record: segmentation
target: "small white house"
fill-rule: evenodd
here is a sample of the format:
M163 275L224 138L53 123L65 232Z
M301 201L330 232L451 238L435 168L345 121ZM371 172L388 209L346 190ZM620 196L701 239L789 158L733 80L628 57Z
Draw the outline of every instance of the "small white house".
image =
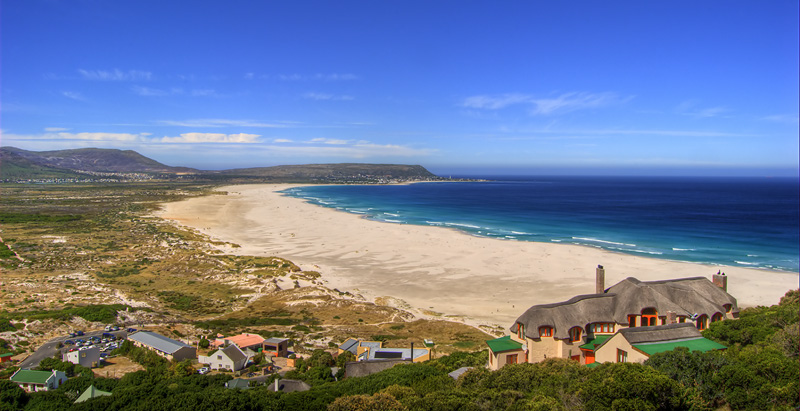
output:
M214 370L223 369L227 369L231 371L237 371L243 369L251 358L235 344L232 344L224 348L219 349L206 356L200 356L198 361L201 363L208 364L210 369Z
M55 370L51 371L40 371L24 369L20 369L11 376L10 381L18 384L21 388L27 392L33 392L55 390L68 379L64 372Z
M78 350L66 352L62 356L62 360L88 368L98 367L100 359L100 349L97 347L86 347Z

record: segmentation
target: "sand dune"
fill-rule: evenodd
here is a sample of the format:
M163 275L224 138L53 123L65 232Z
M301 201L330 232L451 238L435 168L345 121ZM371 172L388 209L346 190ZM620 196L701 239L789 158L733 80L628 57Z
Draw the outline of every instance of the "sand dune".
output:
M595 267L601 263L606 268L606 288L627 277L635 277L643 281L698 276L710 277L720 269L729 276L729 292L738 299L740 306L767 305L776 303L787 290L798 288L798 274L677 262L633 256L574 245L522 242L474 237L448 228L405 225L370 221L355 215L308 204L299 199L282 196L277 191L292 187L288 185L239 185L221 188L227 195L209 196L166 204L159 215L197 229L219 240L239 244L242 248L227 248L228 253L282 257L293 261L304 269L320 271L330 287L358 293L371 300L386 295L404 301L418 313L435 312L450 316L459 316L472 323L489 323L508 327L530 305L562 301L575 295L594 293Z

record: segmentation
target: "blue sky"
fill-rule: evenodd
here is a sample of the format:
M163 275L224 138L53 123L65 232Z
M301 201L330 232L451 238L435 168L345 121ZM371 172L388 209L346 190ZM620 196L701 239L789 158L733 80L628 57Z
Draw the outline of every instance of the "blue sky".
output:
M131 149L169 165L215 169L310 163L361 162L422 164L437 173L798 175L798 1L617 1L531 2L389 1L288 2L237 1L223 2L2 0L0 11L0 115L1 145L33 150L91 147Z

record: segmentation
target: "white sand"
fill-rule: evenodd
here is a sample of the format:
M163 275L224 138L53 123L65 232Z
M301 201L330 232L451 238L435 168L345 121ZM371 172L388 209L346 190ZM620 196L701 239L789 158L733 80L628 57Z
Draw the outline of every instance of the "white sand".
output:
M627 277L635 277L643 281L701 276L710 277L720 269L728 275L728 289L742 307L775 304L786 291L798 288L798 274L668 261L609 252L594 248L561 244L522 242L474 237L446 228L385 223L366 220L356 215L313 205L277 193L291 185L240 185L221 188L229 195L208 196L167 204L159 215L197 229L219 240L239 244L242 248L228 248L226 252L245 255L276 256L291 260L305 270L319 270L329 287L358 293L371 300L377 297L390 296L404 301L414 308L463 317L466 322L495 324L507 327L530 306L566 300L576 295L595 293L595 267L601 263L606 269L606 288Z

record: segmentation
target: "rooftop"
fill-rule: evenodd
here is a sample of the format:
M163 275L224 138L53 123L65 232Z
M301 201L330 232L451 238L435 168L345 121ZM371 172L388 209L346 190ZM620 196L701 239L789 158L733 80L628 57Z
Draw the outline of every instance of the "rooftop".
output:
M492 352L497 353L506 351L517 350L522 349L522 343L516 341L511 339L511 336L506 336L495 339L485 341L490 348Z
M184 343L150 331L139 331L128 336L128 340L133 340L168 354L172 354L182 348L191 346Z
M53 371L40 371L34 370L22 369L13 374L10 380L13 382L18 383L46 384L48 379L53 375Z

